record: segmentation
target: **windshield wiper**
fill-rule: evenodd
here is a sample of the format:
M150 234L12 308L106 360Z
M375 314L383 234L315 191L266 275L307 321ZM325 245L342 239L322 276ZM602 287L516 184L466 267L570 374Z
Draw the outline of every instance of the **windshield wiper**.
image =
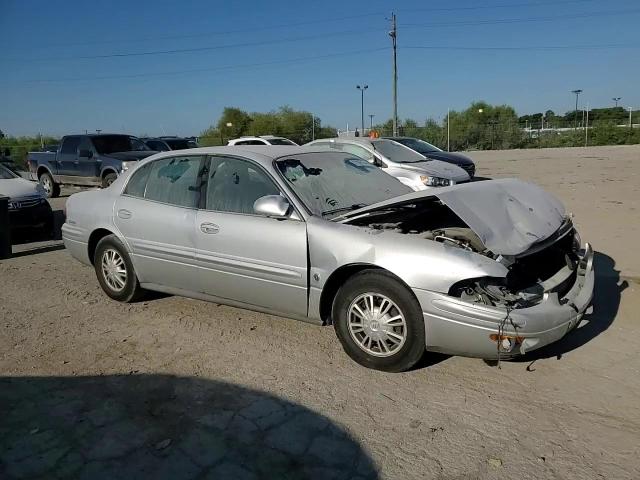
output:
M354 204L350 206L342 207L322 212L322 216L324 217L324 216L338 213L342 212L356 210L367 206L369 205L362 203L358 203L360 204Z

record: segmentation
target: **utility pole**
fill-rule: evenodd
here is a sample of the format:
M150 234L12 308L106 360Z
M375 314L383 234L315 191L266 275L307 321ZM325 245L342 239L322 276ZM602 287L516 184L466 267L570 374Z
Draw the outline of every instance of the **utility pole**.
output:
M629 113L629 128L631 129L633 128L632 123L632 107L628 107Z
M618 107L618 103L620 99L621 101L621 97L613 97L612 100L614 100L615 104L616 109Z
M576 95L575 110L575 114L574 129L578 130L577 129L578 123L577 111L578 113L578 97L581 92L582 94L582 90L580 89L575 89L577 90L572 90L572 93Z
M362 85L364 86L358 85L357 84L356 88L361 91L361 127L362 131L361 134L364 135L365 126L364 125L364 92L367 88L368 90L368 85Z
M368 114L368 115L370 119L370 131L372 131L373 127L373 119L375 116L375 114Z
M585 147L589 146L588 145L588 133L589 113L589 106L587 103L586 112L585 110L586 115L585 116L586 120L585 125Z
M312 125L312 141L315 140L315 118L314 114L311 115Z
M389 34L392 39L393 53L393 136L397 136L398 128L397 101L397 32L396 15L392 12L391 17L392 26Z
M450 110L448 107L447 116L447 150L449 153L450 149Z

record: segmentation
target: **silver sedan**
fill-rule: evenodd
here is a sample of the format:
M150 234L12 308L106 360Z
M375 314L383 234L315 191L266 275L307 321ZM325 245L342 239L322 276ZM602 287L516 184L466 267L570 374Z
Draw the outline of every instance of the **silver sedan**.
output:
M415 192L360 157L342 151L322 152L296 147L207 147L160 153L140 162L104 190L76 193L67 201L67 220L62 229L65 246L76 259L95 268L98 280L107 295L119 301L135 301L146 289L202 299L322 324L332 324L346 353L362 365L386 371L403 371L415 364L426 350L489 358L516 356L558 340L578 323L591 302L594 280L591 247L583 245L559 201L536 186L513 179L480 182Z

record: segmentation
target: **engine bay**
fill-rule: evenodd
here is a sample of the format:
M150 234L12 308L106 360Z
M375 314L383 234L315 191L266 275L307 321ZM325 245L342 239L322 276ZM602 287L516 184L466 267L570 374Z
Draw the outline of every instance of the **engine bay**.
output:
M349 224L377 230L391 231L407 235L413 235L454 248L459 248L486 256L504 265L510 271L505 278L492 278L488 277L464 280L452 286L448 294L470 301L495 306L507 306L511 308L522 308L531 306L541 301L545 293L556 292L560 299L567 292L575 280L580 242L575 233L571 220L567 217L559 229L550 237L532 246L528 251L516 256L505 256L489 251L476 233L457 215L437 198L429 197L416 202L406 203L375 211L349 219Z

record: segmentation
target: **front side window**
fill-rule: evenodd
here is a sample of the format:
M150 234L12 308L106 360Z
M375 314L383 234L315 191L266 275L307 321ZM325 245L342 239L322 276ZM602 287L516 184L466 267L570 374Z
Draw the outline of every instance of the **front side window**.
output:
M76 154L80 143L80 137L66 137L62 143L61 154Z
M314 215L332 218L346 211L366 206L411 192L412 190L364 159L344 152L328 152L301 154L294 157L281 159L276 162L277 168L301 200Z
M409 148L397 142L391 140L382 139L378 140L373 140L372 142L374 149L393 162L398 163L418 163L427 161L424 156Z
M150 169L143 198L183 207L192 208L198 208L200 196L200 174L204 164L203 157L173 157L157 160L149 163ZM135 175L140 172L136 171Z
M207 185L207 195L205 206L207 210L235 213L254 214L253 202L262 197L268 195L277 195L281 192L264 171L250 162L241 159L229 157L211 157Z
M438 152L443 151L425 141L419 139L411 138L404 138L396 140L396 141L422 154Z
M342 149L343 151L367 160L373 160L374 156L370 151L365 148L358 145L350 144L343 144Z

